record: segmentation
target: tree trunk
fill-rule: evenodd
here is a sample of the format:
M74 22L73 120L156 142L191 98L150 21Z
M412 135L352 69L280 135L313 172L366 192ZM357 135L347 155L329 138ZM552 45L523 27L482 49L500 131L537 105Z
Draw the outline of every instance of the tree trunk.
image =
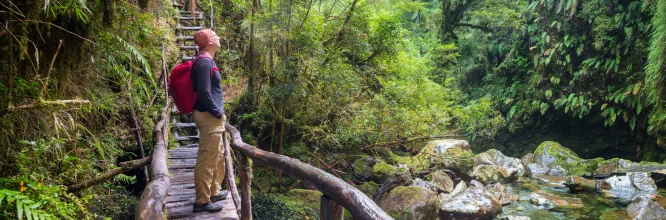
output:
M112 170L97 176L93 178L71 186L68 186L67 189L68 192L76 192L89 187L110 179L120 174L145 166L151 162L151 157L125 162L120 163L120 167L113 169Z
M329 198L324 195L321 196L320 205L320 219L323 220L342 220L343 218L343 211L344 211L343 207L334 201L329 199Z

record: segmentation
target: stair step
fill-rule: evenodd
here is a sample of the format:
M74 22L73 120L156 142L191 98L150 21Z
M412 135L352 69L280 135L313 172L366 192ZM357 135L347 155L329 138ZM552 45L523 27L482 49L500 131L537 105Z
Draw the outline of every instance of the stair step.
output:
M180 49L185 50L198 50L198 46L188 46L182 45L181 44Z
M195 38L192 36L187 36L179 35L178 38L180 40L192 40Z
M179 17L180 20L203 20L203 17L200 13L200 15L196 17L184 16Z
M184 61L188 61L193 59L195 57L191 56L186 56L184 53L181 59Z
M180 11L180 14L185 14L190 15L193 13L190 11ZM194 13L195 15L199 15L204 14L200 11L195 11Z
M192 27L190 26L180 26L180 24L175 28L182 30L190 30L197 31L203 29L203 27L199 26Z
M198 140L199 138L199 136L198 135L188 136L181 136L176 132L174 132L174 136L177 142L178 141L185 141Z

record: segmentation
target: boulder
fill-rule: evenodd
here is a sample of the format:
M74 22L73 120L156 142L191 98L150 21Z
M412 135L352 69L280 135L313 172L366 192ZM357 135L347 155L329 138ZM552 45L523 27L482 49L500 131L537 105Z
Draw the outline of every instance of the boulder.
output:
M477 167L479 165L497 165L501 166L505 168L509 175L514 175L514 172L518 176L523 176L525 173L525 168L522 163L520 159L506 156L501 153L501 152L494 149L491 149L487 151L474 156L474 167Z
M597 169L598 164L604 160L599 158L588 160L582 159L574 152L569 149L562 146L559 143L551 141L545 141L538 146L534 153L534 162L542 167L548 167L548 175L560 175L564 176L569 175L580 175L593 172ZM557 166L561 167L562 169L555 167Z
M626 204L639 196L646 194L652 194L657 192L657 187L654 181L649 177L647 173L628 173L624 176L613 176L606 179L600 183L600 187L604 195L605 196L614 200L619 203Z
M558 211L565 211L573 209L583 209L584 207L581 198L571 198L558 196L544 191L543 190L539 190L530 194L530 199L532 203L542 209L550 209Z
M359 188L358 189L369 197L372 198L374 198L378 191L379 187L375 182L369 181L371 182L366 182L357 187Z
M633 219L639 219L643 220L654 219L664 219L666 216L666 198L659 195L651 194L645 194L635 198L632 202L627 209L627 214Z
M527 164L526 168L526 172L530 178L536 175L543 175L548 173L550 169L547 167L543 166L539 164L533 163L529 163L531 164Z
M501 184L490 184L485 187L487 191L491 193L495 198L495 199L499 201L502 206L508 205L519 200L520 196L516 194L513 194L506 192L506 188Z
M455 187L454 182L450 177L449 175L442 171L436 171L432 173L431 172L430 176L436 188L436 192L440 191L447 192L447 193L452 191Z
M567 178L562 176L538 175L532 177L538 182L538 183L549 186L557 188L564 188L566 187L565 183L566 183Z
M353 172L357 175L363 178L367 178L371 176L373 173L373 167L377 162L375 159L371 158L362 158L355 160L352 165L353 167Z
M421 187L409 186L399 186L390 191L390 193L381 199L378 204L383 210L396 219L435 219L437 211L437 194L427 189Z
M573 193L588 192L597 192L597 183L595 180L591 180L583 178L579 176L571 176L566 179L565 185L569 188L569 192Z
M425 189L432 190L430 191L436 192L438 191L436 185L433 183L432 182L423 180L419 178L417 178L413 180L412 186L414 186L421 187Z
M411 171L416 172L428 169L432 166L438 166L443 168L452 169L464 173L466 173L470 171L473 165L473 161L472 160L473 154L470 149L469 143L464 140L445 139L443 140L437 140L431 141L415 156L410 160L408 166Z
M515 172L509 173L503 166L497 165L480 165L473 169L473 172L469 175L473 178L485 184L494 183L509 183L513 182L518 179L518 174Z
M382 183L387 179L393 176L405 174L410 172L405 168L399 168L386 163L377 163L373 168L373 174L372 179L378 183Z
M463 192L451 200L440 205L439 214L438 213L439 219L491 219L493 218L502 212L502 205L494 197L494 196L483 188L476 187L472 187Z
M619 169L627 168L630 167L638 165L638 163L635 163L628 160L616 158L600 162L596 171L597 174L610 174L615 172Z
M460 181L453 190L449 193L441 193L438 195L439 203L442 204L447 202L451 200L463 192L467 189L467 186L465 182L464 181Z

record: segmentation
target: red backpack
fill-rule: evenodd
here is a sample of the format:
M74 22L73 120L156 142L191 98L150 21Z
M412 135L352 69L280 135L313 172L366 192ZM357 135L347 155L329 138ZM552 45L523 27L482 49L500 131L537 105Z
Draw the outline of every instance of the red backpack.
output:
M170 74L168 80L168 91L172 97L177 108L179 112L186 114L190 114L194 110L194 106L198 98L198 94L194 91L193 83L190 77L192 73L192 69L195 63L199 61L199 58L205 57L211 59L207 55L203 54L193 60L188 61L180 64L175 67ZM214 73L214 68L211 72L211 79Z

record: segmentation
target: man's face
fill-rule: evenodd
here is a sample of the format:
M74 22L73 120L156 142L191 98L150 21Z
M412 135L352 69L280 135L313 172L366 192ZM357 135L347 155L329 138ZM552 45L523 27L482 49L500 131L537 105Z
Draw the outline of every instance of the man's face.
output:
M209 46L212 46L216 49L221 47L219 39L220 39L218 35L213 31L212 32L210 39Z

